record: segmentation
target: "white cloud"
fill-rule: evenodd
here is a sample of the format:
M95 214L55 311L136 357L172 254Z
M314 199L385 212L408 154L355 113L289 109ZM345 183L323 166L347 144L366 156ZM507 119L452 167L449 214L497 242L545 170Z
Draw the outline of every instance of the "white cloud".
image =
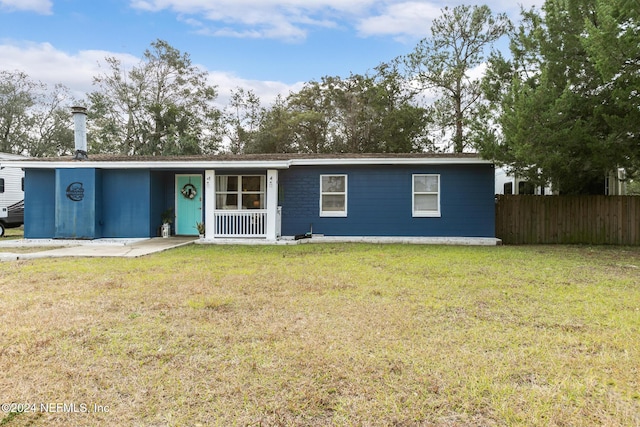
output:
M410 1L391 2L382 8L378 14L362 18L356 26L361 36L384 35L394 35L398 38L420 38L429 36L432 21L442 15L442 10L446 7L453 8L460 5L469 3L462 0L441 0L427 1L416 0ZM518 21L520 17L520 10L521 4L526 10L532 6L541 7L545 0L522 0L518 2L511 0L489 0L485 2L490 8L494 14L505 13L514 21Z
M0 0L0 10L17 11L29 11L34 12L45 15L51 14L53 5L51 0Z
M76 99L84 99L87 93L97 89L92 83L94 76L109 72L104 61L105 57L115 57L119 59L125 68L130 68L140 63L140 58L127 54L97 50L86 50L73 53L65 52L57 49L49 43L9 42L0 43L0 57L3 58L0 69L11 71L18 70L26 73L32 80L41 82L51 86L60 83L69 88ZM279 93L286 96L290 91L299 90L302 86L303 82L292 85L274 81L266 81L246 80L224 71L209 71L209 82L217 87L219 95L216 103L221 107L227 104L232 91L240 87L246 90L253 90L266 106L271 104Z
M475 80L480 79L484 76L487 70L488 66L489 65L485 62L481 64L480 64L467 72L467 75L471 80Z
M284 23L282 25L256 28L238 29L233 27L227 26L213 29L199 22L190 22L196 29L196 33L201 35L210 36L227 37L249 39L261 39L265 38L274 39L282 39L294 41L303 40L306 36L307 32L295 26Z
M426 37L429 33L430 23L436 18L441 15L441 8L429 2L423 2L414 1L393 4L386 7L381 15L363 18L358 25L359 32L362 36L379 35L406 35L414 37Z
M152 12L170 10L179 15L184 22L194 24L200 34L246 38L265 38L298 41L305 39L310 28L331 28L339 26L342 19L354 19L358 14L362 14L379 0L219 0L215 2L208 0L131 0L131 8Z
M17 43L6 42L0 45L0 55L3 59L1 68L5 70L17 70L25 72L32 80L42 82L52 86L59 83L65 85L71 90L74 97L84 98L85 94L96 89L92 85L93 77L106 71L100 65L106 56L116 56L126 65L138 64L139 59L127 54L117 54L100 50L86 50L71 54L57 49L49 43L15 42Z
M361 36L365 37L378 35L387 36L392 35L400 39L428 37L432 20L440 15L445 6L453 7L468 3L463 0L221 0L214 1L208 0L130 0L130 7L149 12L170 11L176 13L183 22L193 25L198 33L206 35L245 38L266 38L293 41L303 41L307 36L309 31L315 28L355 27ZM496 13L506 13L514 20L518 20L521 4L526 8L533 6L542 6L544 0L488 0L484 2Z
M278 95L286 96L291 92L295 92L300 90L305 83L301 82L291 85L275 81L265 81L249 80L241 78L232 73L217 71L209 72L209 84L217 86L218 96L216 103L219 108L224 108L229 102L232 92L242 87L245 91L252 90L260 99L264 106L269 106L275 101Z
M509 0L494 0L489 3L490 8L495 12L505 12L509 14L512 19L518 16L521 5L526 11L533 6L539 9L544 5L545 0L520 0L516 2Z

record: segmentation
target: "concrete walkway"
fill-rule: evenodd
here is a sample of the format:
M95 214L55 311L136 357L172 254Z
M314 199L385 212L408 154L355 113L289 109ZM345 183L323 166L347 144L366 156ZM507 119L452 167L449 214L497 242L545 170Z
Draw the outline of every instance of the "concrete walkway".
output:
M5 261L35 259L53 257L118 257L133 258L151 254L190 244L199 238L188 236L178 236L180 237L140 239L114 239L78 240L30 239L0 241L0 261ZM18 252L11 252L12 248L29 248L29 247L41 249L35 252L22 253Z
M220 239L200 240L194 236L173 236L169 238L125 239L69 240L49 239L24 239L8 240L0 239L0 261L5 261L35 259L51 257L118 257L133 258L151 254L194 243L201 244L224 245L285 245L327 243L361 243L384 244L414 244L495 246L501 244L501 240L494 238L436 237L334 237L316 236L308 239L296 240L284 238L276 241L270 241L263 239ZM37 248L37 250L24 253L17 251L12 252L12 248Z

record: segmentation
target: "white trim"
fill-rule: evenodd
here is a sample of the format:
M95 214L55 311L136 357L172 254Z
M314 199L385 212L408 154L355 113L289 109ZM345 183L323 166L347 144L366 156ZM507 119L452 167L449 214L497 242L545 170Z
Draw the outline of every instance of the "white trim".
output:
M261 206L257 209L266 209L267 198L267 189L266 176L262 174L240 174L242 175L234 174L228 175L221 173L217 177L233 177L237 178L238 189L235 191L219 191L216 186L215 194L216 198L215 207L216 210L258 210L254 208L250 209L243 207L243 195L258 195L262 196L260 200L262 201ZM235 209L231 209L217 206L217 194L237 195L237 202ZM243 190L243 177L256 177L260 178L260 186L261 190L257 191L251 190Z
M3 165L15 167L45 169L70 168L127 169L238 169L249 168L272 169L287 169L293 166L320 166L375 165L460 165L483 164L490 165L494 162L477 157L465 158L454 157L380 158L373 157L365 158L326 158L304 159L274 160L226 160L222 161L210 160L198 160L190 161L186 160L172 161L168 160L148 161L125 160L121 161L93 161L89 160L83 161L53 161L23 160L14 160L2 161Z
M267 219L268 213L266 209L244 209L242 210L216 210L214 213L213 233L215 238L267 238Z
M205 239L214 239L214 224L215 216L214 216L216 196L215 187L215 170L205 170L204 194L205 202Z
M400 158L381 158L371 157L369 158L327 158L305 159L294 159L290 160L292 166L332 166L355 165L435 165L458 164L462 165L467 164L493 164L493 162L479 158L460 158L452 157L446 158L438 157L414 158L410 157Z
M348 203L348 178L347 174L320 174L319 191L319 217L347 217ZM344 211L323 211L323 207L322 203L323 195L344 195ZM344 177L344 192L323 192L322 183L323 177Z
M265 209L240 209L232 210L216 209L216 198L217 194L216 183L216 170L205 170L205 179L203 184L205 197L205 222L206 226L205 240L211 241L221 239L220 235L216 236L216 226L218 217L225 214L240 215L244 215L259 214L265 216L265 234L259 234L235 235L231 237L266 237L267 240L272 241L277 240L278 228L277 220L278 202L278 170L273 170L269 169L266 176L260 174L244 175L230 175L239 177L239 185L243 176L256 176L264 179L264 192L260 192L265 196ZM240 192L240 200L242 192Z
M83 168L112 169L184 169L188 170L195 169L244 169L248 168L271 169L288 169L291 161L182 161L84 161L27 161L2 161L2 165L25 168L44 169L60 169Z
M441 217L441 178L440 174L418 173L420 174L412 174L412 217ZM416 194L425 194L430 195L437 194L437 211L417 211L415 205L415 198ZM416 193L415 186L415 178L423 176L430 177L434 176L438 178L438 184L437 193L429 192L424 192Z
M277 240L277 229L276 224L277 216L278 194L278 170L273 170L271 169L267 170L266 189L265 187L266 196L266 208L267 212L266 225L266 236L267 240Z

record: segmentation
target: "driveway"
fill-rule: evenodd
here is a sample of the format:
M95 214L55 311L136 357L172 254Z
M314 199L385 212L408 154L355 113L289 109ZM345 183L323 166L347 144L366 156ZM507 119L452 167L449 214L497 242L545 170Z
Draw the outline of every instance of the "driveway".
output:
M178 236L167 238L131 239L114 239L78 240L32 239L10 240L0 241L0 261L35 259L53 257L118 257L133 258L151 254L190 244L197 240L197 237L187 236ZM38 248L37 251L24 253L16 250L12 253L12 248L30 248L28 247Z

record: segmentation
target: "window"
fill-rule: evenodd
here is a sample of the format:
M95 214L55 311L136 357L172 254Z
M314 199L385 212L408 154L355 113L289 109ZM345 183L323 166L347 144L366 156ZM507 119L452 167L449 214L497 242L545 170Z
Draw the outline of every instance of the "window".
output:
M5 180L2 178L0 178L0 193L4 193L5 191Z
M413 217L440 217L440 175L434 174L415 174L413 177Z
M531 182L525 181L520 181L518 184L518 194L525 195L534 195L535 193L535 187Z
M347 216L347 175L320 175L320 216L326 216L343 217Z
M216 175L216 209L240 210L245 209L265 209L265 176L234 176Z

